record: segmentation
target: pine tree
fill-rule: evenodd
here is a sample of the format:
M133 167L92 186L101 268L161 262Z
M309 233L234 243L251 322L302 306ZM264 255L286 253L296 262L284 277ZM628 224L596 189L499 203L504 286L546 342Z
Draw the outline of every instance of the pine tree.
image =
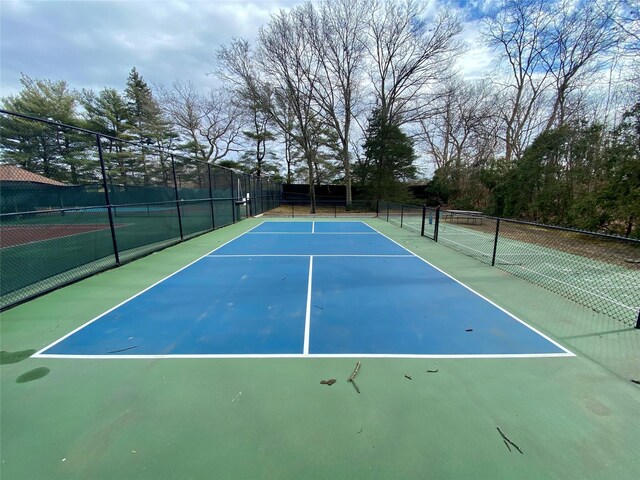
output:
M86 152L95 143L95 139L64 127L41 123L10 116L3 116L0 125L2 155L7 162L21 167L25 169L63 182L78 183L94 176L94 162ZM32 79L24 74L21 79L22 89L17 95L4 98L1 106L7 110L49 120L63 124L78 124L79 120L76 112L77 102L76 97L64 81L52 81L44 79Z
M364 145L365 161L358 164L354 169L356 176L360 178L363 185L376 200L406 200L408 193L402 182L415 178L418 170L414 164L416 158L412 142L396 123L391 122L380 109L375 109L370 117Z
M161 153L155 162L149 160L150 153L158 155L156 151L147 148L152 145L157 149L163 149L175 136L170 129L169 124L164 118L160 107L154 97L151 90L135 67L133 67L126 82L125 97L128 105L130 138L140 144L139 161L134 177L142 175L143 183L148 186L156 174L161 175L163 184L166 180L166 153Z

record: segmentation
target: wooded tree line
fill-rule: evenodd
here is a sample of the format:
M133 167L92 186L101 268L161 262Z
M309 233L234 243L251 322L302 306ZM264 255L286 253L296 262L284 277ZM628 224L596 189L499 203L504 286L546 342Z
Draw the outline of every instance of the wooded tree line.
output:
M252 42L238 37L218 50L215 71L224 86L202 94L187 81L149 87L134 68L123 93L113 90L71 92L65 83L23 78L24 91L2 100L5 109L44 115L66 123L82 124L114 136L185 150L203 161L236 167L259 175L281 175L286 182L307 180L314 212L314 185L339 182L347 185L347 203L352 202L350 185L358 185L371 197L407 201L406 182L427 183L427 197L451 207L482 210L486 213L640 236L637 224L640 214L640 31L637 0L505 0L494 13L483 20L481 31L494 56L496 68L488 77L469 80L456 71L456 59L466 51L461 39L462 23L456 10L421 0L318 0L274 13ZM418 158L429 165L427 172L419 170Z

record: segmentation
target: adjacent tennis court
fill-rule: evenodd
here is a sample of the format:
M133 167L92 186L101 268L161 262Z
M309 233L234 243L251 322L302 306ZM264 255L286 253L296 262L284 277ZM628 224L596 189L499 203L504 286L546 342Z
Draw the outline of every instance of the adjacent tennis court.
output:
M384 356L433 357L566 356L572 354L555 342L362 222L265 222L166 278L38 352L39 357L76 357L101 358L257 356Z

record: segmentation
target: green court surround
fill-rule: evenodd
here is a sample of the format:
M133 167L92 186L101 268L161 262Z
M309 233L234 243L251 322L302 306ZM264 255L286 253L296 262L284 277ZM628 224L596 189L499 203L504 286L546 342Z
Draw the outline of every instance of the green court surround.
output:
M431 479L634 479L640 471L640 420L640 387L629 380L640 379L640 332L515 277L380 220L366 219L371 225L578 354L569 358L493 359L364 359L356 380L360 394L346 381L355 367L355 359L215 359L97 360L33 359L26 356L255 225L262 219L249 219L93 277L4 312L0 324L2 357L0 392L0 479L278 479L402 478ZM524 452L507 448L497 427ZM321 379L338 379L333 386L320 385Z

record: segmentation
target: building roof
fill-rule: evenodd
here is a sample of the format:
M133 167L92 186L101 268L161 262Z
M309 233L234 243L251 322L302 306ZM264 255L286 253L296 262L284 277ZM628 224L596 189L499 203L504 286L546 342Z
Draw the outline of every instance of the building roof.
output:
M53 180L46 177L23 169L13 165L0 165L0 181L4 181L27 182L62 186L66 185L64 183Z

